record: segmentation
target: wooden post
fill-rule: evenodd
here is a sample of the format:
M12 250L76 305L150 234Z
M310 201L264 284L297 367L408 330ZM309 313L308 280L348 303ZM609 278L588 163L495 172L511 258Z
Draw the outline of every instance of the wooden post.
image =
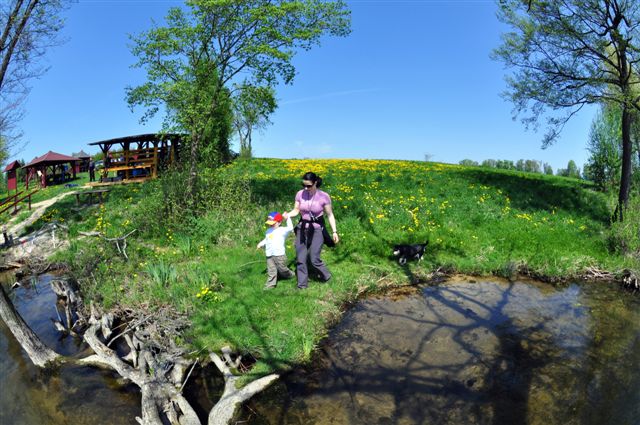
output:
M125 167L129 167L130 163L130 143L126 141L123 145L124 155L124 165ZM130 175L131 171L127 168L125 171L125 179L130 179Z
M158 148L156 143L154 143L153 160L152 177L155 178L157 177L158 161Z

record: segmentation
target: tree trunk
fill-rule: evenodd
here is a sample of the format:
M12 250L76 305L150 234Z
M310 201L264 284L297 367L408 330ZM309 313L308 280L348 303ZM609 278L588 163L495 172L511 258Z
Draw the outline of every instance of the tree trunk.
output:
M624 219L624 213L628 205L632 171L632 151L631 128L631 113L628 106L623 104L621 128L622 132L622 166L618 204L613 218L622 222Z
M239 377L234 375L226 364L224 360L214 353L210 353L210 358L223 375L225 382L225 386L224 391L220 399L211 410L208 417L208 425L226 425L230 423L237 407L250 398L270 385L274 381L280 377L276 374L267 375L254 381L239 389L236 387Z
M15 310L13 304L7 295L3 287L0 284L0 316L21 346L26 352L34 364L39 367L46 367L48 364L63 359L59 355L42 343L38 337L29 327Z
M3 59L0 65L0 89L1 89L12 57L15 49L30 18L33 11L38 4L40 0L31 0L27 6L22 16L17 16L19 15L22 2L17 2L14 9L8 19L0 41L0 46L4 52L3 53ZM6 41L9 36L13 32L12 36L7 47ZM19 22L15 26L14 23L19 18Z

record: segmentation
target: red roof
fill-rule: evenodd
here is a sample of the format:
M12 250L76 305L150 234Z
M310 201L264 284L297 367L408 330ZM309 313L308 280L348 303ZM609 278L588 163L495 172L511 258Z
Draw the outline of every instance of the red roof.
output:
M50 151L40 157L37 157L28 164L23 167L26 168L31 167L37 165L47 165L64 163L71 162L78 162L80 159Z
M19 168L20 166L19 162L16 160L9 164L8 164L4 170L4 172L6 172Z

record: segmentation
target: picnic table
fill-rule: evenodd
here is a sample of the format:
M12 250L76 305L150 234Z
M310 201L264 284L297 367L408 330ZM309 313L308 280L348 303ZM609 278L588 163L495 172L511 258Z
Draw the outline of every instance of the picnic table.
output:
M75 193L76 199L78 206L80 203L80 199L81 195L85 195L85 199L89 203L93 203L93 196L96 195L99 200L99 203L102 204L103 202L103 198L107 193L111 191L111 189L97 189L93 190L78 192Z

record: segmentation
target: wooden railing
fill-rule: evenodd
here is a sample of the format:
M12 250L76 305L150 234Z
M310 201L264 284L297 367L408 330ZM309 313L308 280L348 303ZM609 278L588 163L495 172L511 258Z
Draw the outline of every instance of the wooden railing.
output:
M23 193L22 191L17 193L1 203L0 207L4 207L0 209L0 214L1 214L13 207L14 209L13 214L17 213L17 208L18 204L28 198L28 209L31 210L31 196L38 191L37 189L21 197L19 196Z
M130 178L132 170L143 169L148 169L153 178L157 176L157 171L160 159L165 157L167 153L167 148L157 148L153 148L123 151L110 152L111 158L106 158L103 173L104 178L111 171L125 171L125 178Z
M5 205L10 202L14 202L17 197L24 192L22 190L12 195L1 201L0 202L0 207L4 206Z

